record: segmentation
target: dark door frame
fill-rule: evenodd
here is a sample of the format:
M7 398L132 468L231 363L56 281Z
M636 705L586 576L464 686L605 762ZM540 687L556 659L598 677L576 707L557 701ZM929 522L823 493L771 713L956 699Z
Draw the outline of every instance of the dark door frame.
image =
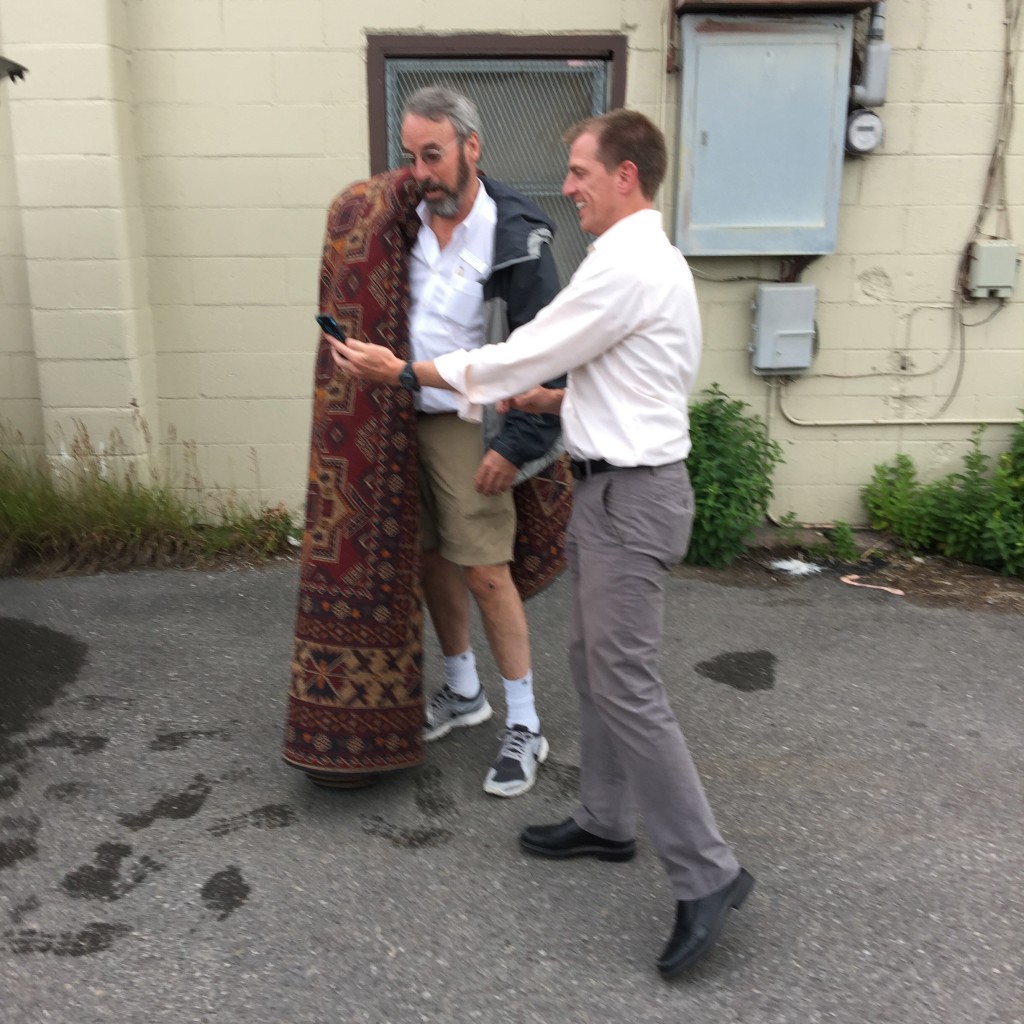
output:
M448 35L367 35L367 67L370 167L372 175L387 168L385 69L387 59L399 57L439 58L466 57L600 59L611 61L611 87L610 104L612 109L623 106L625 101L627 37L622 35L560 35L530 36L495 34L452 34Z

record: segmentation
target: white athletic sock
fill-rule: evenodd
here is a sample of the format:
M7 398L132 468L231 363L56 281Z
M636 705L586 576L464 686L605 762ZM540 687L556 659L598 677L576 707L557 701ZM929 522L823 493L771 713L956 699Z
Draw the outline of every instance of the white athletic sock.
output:
M454 656L444 656L444 669L447 686L461 697L472 698L480 692L480 683L477 672L475 656L471 647L462 653Z
M540 722L535 706L533 691L532 669L522 679L510 680L502 677L506 695L507 708L506 727L510 728L514 725L523 725L535 734L540 732Z

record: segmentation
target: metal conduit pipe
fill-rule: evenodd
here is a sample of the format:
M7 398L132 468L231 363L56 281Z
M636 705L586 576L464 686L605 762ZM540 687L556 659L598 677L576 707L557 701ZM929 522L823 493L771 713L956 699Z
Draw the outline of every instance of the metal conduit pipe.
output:
M783 401L784 386L778 387L778 409L785 420L794 425L802 427L914 426L935 426L948 425L967 426L990 425L1018 425L1021 421L1020 417L1014 418L944 418L940 419L928 418L880 419L818 420L801 419L791 414L787 409Z
M877 0L872 13L868 36L869 39L878 39L880 40L884 38L885 13L886 4L885 0Z
M887 90L891 50L891 44L884 41L885 18L886 3L882 0L874 4L869 27L860 82L853 86L853 97L855 102L864 107L882 106L885 102Z

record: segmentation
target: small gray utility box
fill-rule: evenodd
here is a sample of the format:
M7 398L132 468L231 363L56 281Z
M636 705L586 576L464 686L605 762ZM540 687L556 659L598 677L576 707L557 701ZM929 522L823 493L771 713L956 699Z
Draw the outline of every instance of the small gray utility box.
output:
M809 369L814 354L815 334L816 286L802 283L776 283L759 285L754 306L753 339L751 345L753 373L760 375L798 375Z

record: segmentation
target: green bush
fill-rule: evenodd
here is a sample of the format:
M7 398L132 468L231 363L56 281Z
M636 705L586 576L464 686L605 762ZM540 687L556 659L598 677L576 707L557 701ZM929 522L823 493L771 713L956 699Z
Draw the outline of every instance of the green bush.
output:
M888 531L910 550L940 553L957 560L997 570L1006 575L1024 576L1024 422L1014 428L1009 451L1000 454L993 468L992 459L980 450L984 427L978 427L972 434L970 447L963 459L963 469L931 483L919 482L912 460L903 454L897 456L893 465L877 465L871 482L862 493L873 529Z
M928 550L936 529L930 496L917 478L917 472L912 460L906 454L898 454L892 465L876 464L871 481L863 491L862 496L873 529L890 533L911 550Z
M691 404L690 415L692 449L687 461L695 496L696 511L691 540L686 560L691 563L719 567L727 566L740 554L754 529L763 523L773 491L772 477L774 469L783 459L780 446L769 438L763 421L745 412L747 405L724 394L716 383L705 391L709 398Z
M837 519L831 529L827 531L827 535L829 543L829 556L848 564L856 564L862 560L862 554L858 547L851 527L845 520Z

